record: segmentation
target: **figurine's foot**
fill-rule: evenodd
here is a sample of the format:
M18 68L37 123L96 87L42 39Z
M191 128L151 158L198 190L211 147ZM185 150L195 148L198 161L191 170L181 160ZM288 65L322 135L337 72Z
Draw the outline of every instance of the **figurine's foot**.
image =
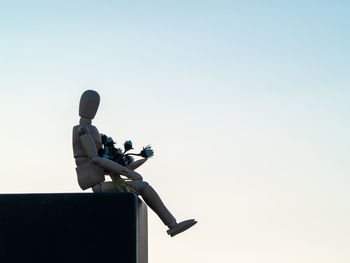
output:
M193 219L189 219L191 220L188 220L178 223L174 226L170 228L167 232L171 237L172 237L188 229L197 223L198 222Z

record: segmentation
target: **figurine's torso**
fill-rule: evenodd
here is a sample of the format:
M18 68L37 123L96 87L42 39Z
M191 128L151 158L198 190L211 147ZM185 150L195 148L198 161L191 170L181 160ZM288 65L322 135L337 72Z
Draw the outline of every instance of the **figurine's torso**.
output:
M92 125L86 124L80 124L82 125L77 125L73 127L73 134L72 138L73 146L73 150L75 161L77 167L76 169L78 177L78 182L81 188L85 190L86 189L92 187L97 184L99 184L105 181L104 170L92 162L84 149L80 139L82 128L87 128L95 144L97 149L101 148L102 144L101 138L99 133L96 127Z

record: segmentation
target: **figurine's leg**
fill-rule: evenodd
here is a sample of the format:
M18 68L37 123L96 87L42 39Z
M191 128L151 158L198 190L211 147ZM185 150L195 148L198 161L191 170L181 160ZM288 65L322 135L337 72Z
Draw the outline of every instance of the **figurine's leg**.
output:
M176 220L174 217L165 206L159 196L156 192L147 182L143 181L132 181L130 182L126 182L131 186L132 186L139 195L141 195L144 200L149 207L158 215L165 225L166 225L170 228L174 227L176 224Z
M100 184L98 184L92 187L92 189L94 193L99 192L116 192L117 190L115 184L112 182L104 182Z

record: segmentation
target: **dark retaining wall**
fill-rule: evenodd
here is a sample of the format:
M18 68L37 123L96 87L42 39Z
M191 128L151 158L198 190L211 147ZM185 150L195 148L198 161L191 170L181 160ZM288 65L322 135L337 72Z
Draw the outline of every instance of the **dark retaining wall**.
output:
M147 206L132 193L81 193L77 194L0 194L0 263L21 262L49 263L53 262L72 263L106 262L127 263L147 263L148 242L147 237Z

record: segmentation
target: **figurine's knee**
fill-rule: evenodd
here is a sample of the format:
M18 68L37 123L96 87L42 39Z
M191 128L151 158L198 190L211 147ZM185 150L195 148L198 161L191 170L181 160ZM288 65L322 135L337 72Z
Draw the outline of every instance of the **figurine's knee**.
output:
M146 189L150 188L151 187L147 182L143 181L132 181L127 183L129 184L129 185L133 187L138 194L142 195Z
M145 192L146 189L150 187L150 186L147 182L143 181L138 181L138 185L137 183L138 186L136 191L141 195Z
M142 181L143 187L144 188L150 187L149 183L145 181Z
M141 188L142 192L141 194L143 194L145 190L151 187L148 182L142 181L142 190Z

